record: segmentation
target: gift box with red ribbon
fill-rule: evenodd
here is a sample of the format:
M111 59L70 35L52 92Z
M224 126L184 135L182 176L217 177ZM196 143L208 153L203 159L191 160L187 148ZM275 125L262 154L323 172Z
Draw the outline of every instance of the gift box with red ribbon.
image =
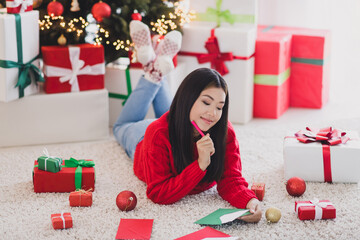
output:
M65 213L61 212L63 213L51 214L51 219L53 228L56 229L65 229L72 228L73 226L73 222L72 218L71 213L67 212Z
M92 205L92 193L91 191L87 191L80 189L82 190L75 191L70 193L69 198L69 202L71 207L75 207L79 206L84 207L88 207ZM92 190L91 188L90 190Z
M6 3L7 13L16 14L31 11L33 10L33 0L6 0Z
M306 181L327 182L343 182L356 183L360 181L360 175L358 169L360 169L360 161L357 160L360 155L360 141L357 132L351 131L342 131L331 127L320 129L306 128L306 130L301 130L295 133L288 133L284 140L284 164L285 178L288 179L295 176L302 178Z
M104 49L102 45L84 44L78 44L80 45L64 46L42 46L41 51L43 56L44 66L44 72L45 80L44 89L46 93L74 92L98 89L104 89L105 62L104 64Z
M224 78L228 86L230 102L229 111L229 120L235 123L246 123L252 119L253 111L254 63L254 57L256 34L256 26L248 25L235 24L231 26L226 26L216 27L216 23L206 22L195 22L183 27L183 40L181 49L178 55L178 60L185 62L188 73L198 68L204 67L216 69Z
M253 183L251 187L251 189L255 194L259 201L262 201L264 197L265 191L265 183Z
M322 108L324 104L328 101L329 95L330 61L331 35L329 30L312 29L276 26L259 26L259 31L266 31L270 33L286 33L292 35L291 58L290 94L290 107L316 108Z
M279 118L289 107L290 74L291 44L292 34L284 33L272 33L263 29L258 31L257 35L255 51L255 65L254 88L254 106L253 111L254 117L267 118Z
M298 216L300 220L313 220L328 219L332 219L336 218L336 209L330 201L326 200L322 200L314 199L315 200L307 201L295 201L295 211Z
M65 160L62 165L62 170L56 173L44 171L39 169L36 160L33 172L33 176L34 192L40 193L41 192L70 192L81 189L92 191L95 189L95 171L94 167L95 165L92 160L79 160L72 158L68 159L70 160Z

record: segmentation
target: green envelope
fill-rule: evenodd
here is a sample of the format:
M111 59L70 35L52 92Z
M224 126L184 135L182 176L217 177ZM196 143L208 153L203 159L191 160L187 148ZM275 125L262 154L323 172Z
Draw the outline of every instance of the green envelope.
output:
M196 224L207 225L219 225L230 222L242 216L249 215L251 214L249 210L250 209L229 209L221 208L217 210L208 215L201 219L195 222Z

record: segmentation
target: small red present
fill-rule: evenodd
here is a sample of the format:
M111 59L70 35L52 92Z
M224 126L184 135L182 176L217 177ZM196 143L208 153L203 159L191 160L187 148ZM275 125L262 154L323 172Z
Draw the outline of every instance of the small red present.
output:
M56 229L63 229L72 228L73 224L71 213L62 213L64 212L56 214L51 214L51 219L53 228Z
M336 210L335 208L331 202L327 200L322 200L314 199L316 200L308 201L295 201L295 210L300 220L309 220L328 219L332 219L336 218Z
M83 190L81 188L81 190L73 192L70 193L69 198L70 206L73 207L81 206L84 207L88 207L92 205L92 192Z
M24 13L22 12L32 11L33 9L33 0L6 0L6 3L7 13L13 14Z
M255 194L259 201L262 201L265 193L265 183L253 183L251 187L251 189Z
M46 93L74 92L98 89L103 89L104 87L105 61L104 63L104 49L102 45L82 44L69 46L42 46L41 51L43 56L44 66L44 72L45 80L44 89Z
M34 192L40 193L41 192L71 192L80 189L89 190L93 191L95 188L95 175L94 162L90 160L77 160L73 158L68 159L70 160L65 160L62 165L62 170L56 173L44 171L38 169L37 161L35 161L35 166L33 172L33 176Z

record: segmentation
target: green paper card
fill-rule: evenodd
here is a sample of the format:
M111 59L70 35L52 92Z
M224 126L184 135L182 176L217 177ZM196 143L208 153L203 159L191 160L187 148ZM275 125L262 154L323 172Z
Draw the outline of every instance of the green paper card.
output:
M249 210L250 209L229 209L221 208L199 220L195 222L196 224L207 225L219 225L233 221L238 218L242 216L249 215L251 214Z

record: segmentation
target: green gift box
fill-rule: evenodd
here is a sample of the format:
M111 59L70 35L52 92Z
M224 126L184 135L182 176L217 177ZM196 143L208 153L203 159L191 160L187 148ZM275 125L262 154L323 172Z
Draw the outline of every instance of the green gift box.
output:
M40 156L37 161L38 161L38 169L46 171L55 173L59 172L62 168L62 159L58 157L48 156Z

